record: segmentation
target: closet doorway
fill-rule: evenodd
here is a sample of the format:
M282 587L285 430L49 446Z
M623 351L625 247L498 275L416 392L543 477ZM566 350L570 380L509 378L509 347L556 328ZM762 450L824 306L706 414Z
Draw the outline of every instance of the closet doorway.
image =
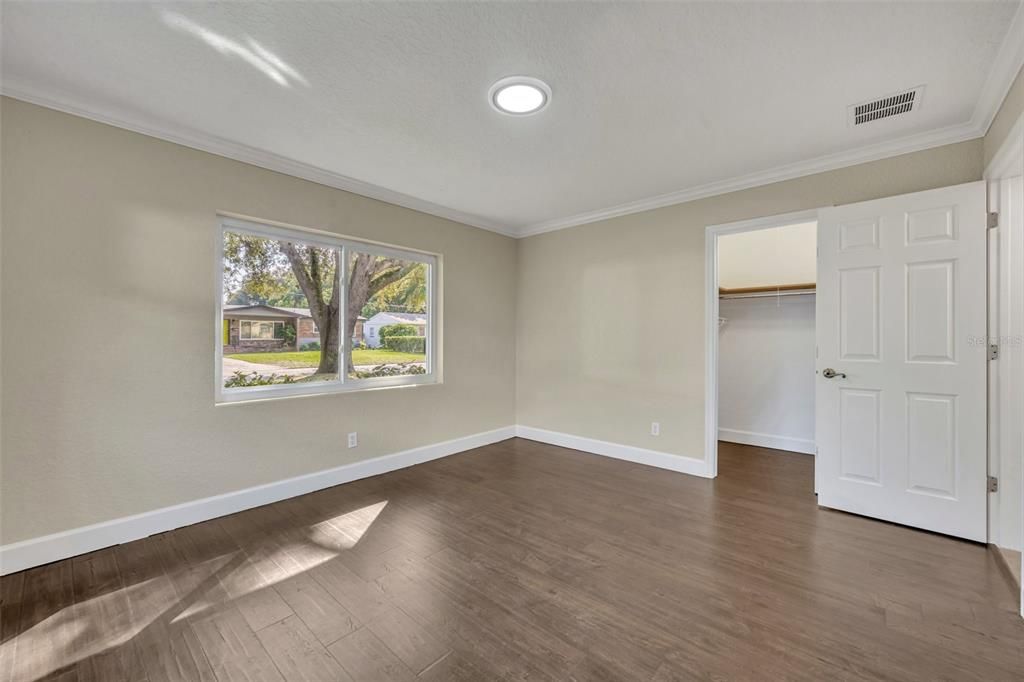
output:
M812 471L815 451L815 295L817 275L817 211L813 211L709 228L709 315L715 337L707 339L710 356L708 386L717 393L709 402L708 446L716 475L719 464L718 450L725 452L721 466L756 466L753 459L788 453L795 465Z

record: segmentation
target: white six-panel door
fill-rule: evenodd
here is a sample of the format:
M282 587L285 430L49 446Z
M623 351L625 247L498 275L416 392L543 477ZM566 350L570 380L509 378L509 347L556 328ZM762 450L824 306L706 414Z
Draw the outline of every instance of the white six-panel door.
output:
M820 505L978 541L986 541L987 259L985 186L980 182L821 210L819 221L816 390L817 478Z

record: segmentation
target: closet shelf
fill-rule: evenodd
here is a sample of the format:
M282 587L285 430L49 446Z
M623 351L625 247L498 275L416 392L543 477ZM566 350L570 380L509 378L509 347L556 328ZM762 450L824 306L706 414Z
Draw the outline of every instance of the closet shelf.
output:
M816 283L798 283L796 284L791 284L768 286L730 288L719 287L719 298L757 297L777 295L799 295L814 294L816 290Z

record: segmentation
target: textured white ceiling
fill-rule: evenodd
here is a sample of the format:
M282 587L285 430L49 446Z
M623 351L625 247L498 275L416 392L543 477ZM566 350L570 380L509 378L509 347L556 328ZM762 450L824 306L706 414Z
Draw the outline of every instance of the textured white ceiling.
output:
M914 147L978 135L977 102L993 110L1010 80L987 84L1019 6L1016 1L927 3L391 3L117 3L3 2L3 92L255 161L365 193L519 235L586 220L668 193L662 204L760 173L769 180L785 165L796 175L809 161L865 149L895 150L892 141L910 138ZM502 117L486 101L487 88L497 79L514 74L540 77L554 90L550 107L533 117ZM923 84L927 86L920 113L855 129L847 127L846 105Z

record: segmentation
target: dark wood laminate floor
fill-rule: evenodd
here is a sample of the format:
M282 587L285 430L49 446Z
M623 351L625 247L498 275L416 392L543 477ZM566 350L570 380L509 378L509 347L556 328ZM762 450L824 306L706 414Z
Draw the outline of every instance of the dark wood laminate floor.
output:
M810 457L722 443L719 478L714 482L523 440L515 439L431 463L331 489L2 578L0 680L482 680L502 678L540 680L857 680L1021 680L1024 676L1024 622L1016 614L1016 600L992 556L981 546L818 508L813 493Z

